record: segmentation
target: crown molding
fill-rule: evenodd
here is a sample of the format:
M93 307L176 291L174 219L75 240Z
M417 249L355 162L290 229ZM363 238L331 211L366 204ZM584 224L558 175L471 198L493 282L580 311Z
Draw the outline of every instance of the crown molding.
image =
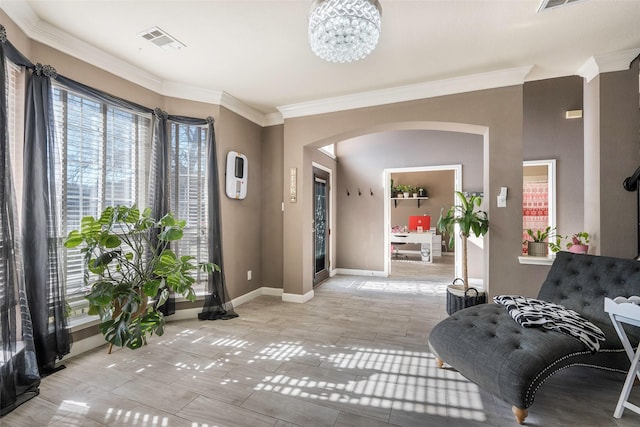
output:
M38 18L26 2L8 2L1 6L5 12L27 36L31 39L44 44L99 68L121 77L141 86L158 93L162 85L161 79L145 71L107 53L61 30Z
M284 124L284 118L280 112L274 112L276 113L271 113L266 115L265 118L265 122L264 126L271 126Z
M529 66L519 67L465 76L386 89L364 92L343 96L322 99L308 102L277 107L285 119L290 118L375 106L467 92L523 84L527 76L533 68L533 64Z
M165 81L149 72L134 66L63 31L39 19L26 2L9 2L2 5L3 10L30 39L37 41L136 84L161 95L220 105L261 126L265 126L274 119L268 119L263 113L222 91L197 87L170 81Z
M590 57L576 72L578 75L584 78L589 82L601 73L620 71L629 69L630 64L640 53L640 48L626 50L600 55Z

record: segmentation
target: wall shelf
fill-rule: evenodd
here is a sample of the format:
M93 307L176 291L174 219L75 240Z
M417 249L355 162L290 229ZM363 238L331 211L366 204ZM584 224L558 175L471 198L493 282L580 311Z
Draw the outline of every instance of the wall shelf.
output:
M417 201L418 209L420 206L420 201L423 200L427 200L430 198L428 197L411 197L407 198L401 197L403 198L391 198L394 202L394 207L397 207L397 202L400 201Z

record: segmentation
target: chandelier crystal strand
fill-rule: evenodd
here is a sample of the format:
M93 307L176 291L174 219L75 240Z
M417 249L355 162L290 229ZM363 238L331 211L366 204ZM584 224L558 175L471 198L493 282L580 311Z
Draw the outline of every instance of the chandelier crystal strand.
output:
M381 8L377 0L315 0L312 5L309 16L309 30L308 35L311 48L316 55L328 61L342 63L356 61L364 58L373 51L378 42L381 29Z

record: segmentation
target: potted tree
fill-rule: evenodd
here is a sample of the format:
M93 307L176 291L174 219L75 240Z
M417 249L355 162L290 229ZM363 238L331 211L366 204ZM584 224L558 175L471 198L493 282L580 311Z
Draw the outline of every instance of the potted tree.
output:
M189 301L194 301L196 296L192 286L195 281L191 273L198 269L212 273L220 268L209 262L199 263L191 256L177 256L169 247L170 243L181 239L186 222L178 220L169 213L159 220L152 218L149 207L142 212L136 207L115 206L106 208L98 218L87 216L81 219L81 229L71 231L63 244L68 248L81 247L86 268L85 281L91 290L86 296L90 303L89 314L100 316L100 329L111 350L113 346L135 349L145 344L147 335L163 335L165 322L163 314L158 310L168 299L170 292L180 294Z
M469 306L486 302L486 292L469 287L468 274L467 241L472 232L477 238L483 236L488 232L489 224L486 212L479 209L483 199L479 196L473 195L468 198L461 192L455 192L461 204L452 206L445 212L443 207L437 223L439 231L449 233L450 238L449 245L453 246L455 227L458 225L461 241L463 277L454 279L453 283L447 287L447 313L449 314Z

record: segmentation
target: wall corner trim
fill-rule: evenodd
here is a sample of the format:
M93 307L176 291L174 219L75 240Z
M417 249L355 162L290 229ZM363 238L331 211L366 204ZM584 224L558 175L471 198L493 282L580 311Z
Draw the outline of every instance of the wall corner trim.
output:
M580 76L584 78L589 82L601 73L627 70L632 60L640 54L640 47L632 49L604 54L590 57L583 65L579 67L576 73Z
M312 290L302 295L297 294L283 293L282 296L282 301L285 302L300 303L304 303L310 300L314 297L314 291Z

